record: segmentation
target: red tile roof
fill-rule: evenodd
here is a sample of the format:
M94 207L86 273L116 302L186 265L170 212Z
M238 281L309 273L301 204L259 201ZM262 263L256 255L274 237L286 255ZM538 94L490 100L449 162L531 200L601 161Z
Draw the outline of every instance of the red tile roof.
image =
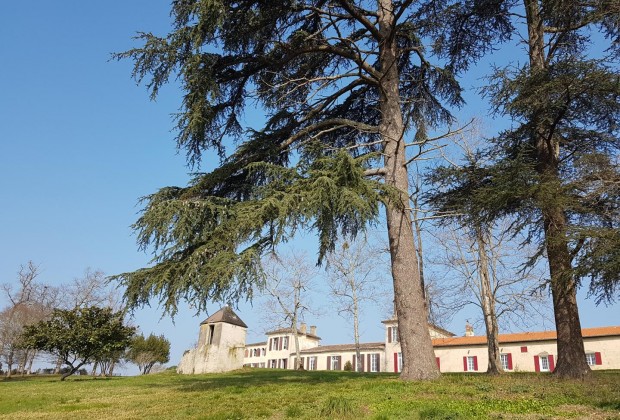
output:
M336 345L319 346L315 347L301 350L301 353L305 354L308 353L312 354L315 353L336 352L351 351L355 351L355 344L340 344ZM382 351L385 347L385 343L381 342L375 343L360 343L360 350L363 351L381 349Z
M507 343L541 341L547 341L556 340L556 331L544 331L542 332L531 332L508 334L499 334L499 340L500 344ZM445 338L432 339L433 347L461 346L474 345L486 345L486 336L468 336ZM616 336L620 336L620 326L613 326L609 327L585 328L582 331L583 337L593 337Z

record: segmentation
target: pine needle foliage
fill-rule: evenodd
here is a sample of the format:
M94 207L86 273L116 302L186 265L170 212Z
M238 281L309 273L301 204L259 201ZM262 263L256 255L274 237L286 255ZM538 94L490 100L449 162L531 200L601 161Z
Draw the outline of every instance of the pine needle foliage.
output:
M452 120L443 103L461 105L460 89L451 71L429 64L421 39L431 15L429 9L410 10L409 2L393 2L393 27L384 34L379 33L378 12L347 1L293 2L244 1L232 3L216 1L181 0L172 2L173 31L163 38L144 32L136 37L144 45L114 56L118 59L131 58L134 62L133 77L145 83L154 99L171 77L177 76L185 93L181 109L176 118L178 148L186 150L189 164L198 165L208 149L215 150L222 163L212 173L198 173L187 187L167 187L144 199L144 213L134 226L141 249L155 250L154 266L117 276L127 287L127 298L131 307L147 304L152 296L158 296L165 309L174 314L179 298L193 301L201 311L208 300L233 301L252 295L254 286L260 286L260 255L292 237L298 229L317 229L320 241L319 260L330 251L339 235L353 236L376 220L381 202L404 209L405 203L390 183L383 182L382 154L385 144L381 131L384 118L379 107L383 88L382 45L388 38L396 44L402 114L408 131L417 126L419 137L427 127ZM267 113L267 122L260 130L241 126L241 117L258 103ZM228 155L224 144L236 141L236 150Z

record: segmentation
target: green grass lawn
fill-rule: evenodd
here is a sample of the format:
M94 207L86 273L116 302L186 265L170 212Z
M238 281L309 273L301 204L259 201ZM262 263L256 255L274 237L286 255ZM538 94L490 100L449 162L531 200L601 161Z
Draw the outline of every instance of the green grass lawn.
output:
M433 382L409 383L401 381L393 374L358 374L347 372L301 372L263 369L245 369L234 373L206 375L179 375L171 371L148 376L107 378L71 377L61 383L57 377L16 378L0 381L0 418L13 419L159 419L252 419L256 418L285 419L349 418L354 419L424 419L505 418L548 419L561 418L620 419L620 372L598 372L591 381L561 381L543 374L511 374L500 377L488 377L484 375L444 374L441 379Z

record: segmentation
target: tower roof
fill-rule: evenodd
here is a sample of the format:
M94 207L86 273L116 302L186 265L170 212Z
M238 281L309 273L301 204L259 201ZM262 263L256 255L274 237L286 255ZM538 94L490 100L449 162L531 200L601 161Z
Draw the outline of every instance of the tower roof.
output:
M206 319L200 324L208 324L220 322L226 323L239 326L244 328L248 327L229 306L225 306L212 315Z

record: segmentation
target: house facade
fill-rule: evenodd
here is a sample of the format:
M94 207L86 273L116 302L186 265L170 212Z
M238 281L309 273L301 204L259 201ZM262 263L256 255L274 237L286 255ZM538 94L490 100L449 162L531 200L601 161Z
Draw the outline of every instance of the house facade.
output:
M358 366L358 371L369 372L401 372L403 363L398 334L398 321L394 319L382 321L385 327L384 342L360 343L361 358L357 360L354 344L321 345L314 326L308 333L304 324L296 331L299 337L301 357L305 370L343 370L347 361L351 362L351 366ZM557 358L556 331L512 333L499 335L501 364L507 372L552 372ZM466 326L466 336L459 336L433 325L429 325L429 332L431 336L437 363L441 372L486 372L488 363L486 336L474 335L471 326ZM293 332L289 329L283 329L267 333L268 341L247 345L244 354L244 366L263 368L295 369L296 355ZM587 361L593 370L612 369L620 369L620 325L611 327L587 328L582 330Z

